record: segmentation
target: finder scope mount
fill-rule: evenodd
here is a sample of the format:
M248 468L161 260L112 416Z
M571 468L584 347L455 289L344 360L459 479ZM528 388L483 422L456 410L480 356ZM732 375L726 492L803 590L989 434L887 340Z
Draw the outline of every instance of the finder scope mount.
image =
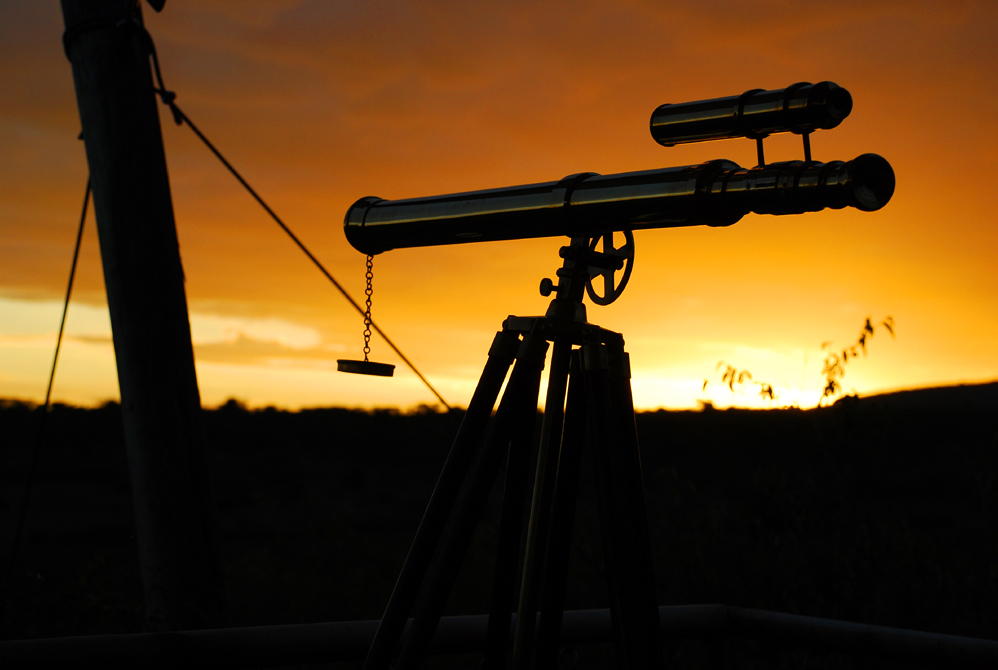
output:
M864 154L850 161L817 162L810 159L810 146L805 140L805 160L764 164L761 141L770 134L792 132L808 137L813 130L835 128L853 109L850 93L830 81L817 84L801 83L776 91L751 90L739 96L660 106L652 116L651 129L655 140L666 146L742 136L758 141L759 165L748 169L723 158L695 165L606 175L580 172L555 181L443 195L396 200L362 197L347 210L344 223L346 239L359 251L372 255L399 248L559 236L597 238L609 232L702 225L729 226L749 213L783 215L849 207L876 212L890 201L896 184L891 164L877 154ZM625 273L631 269L634 246L629 243Z

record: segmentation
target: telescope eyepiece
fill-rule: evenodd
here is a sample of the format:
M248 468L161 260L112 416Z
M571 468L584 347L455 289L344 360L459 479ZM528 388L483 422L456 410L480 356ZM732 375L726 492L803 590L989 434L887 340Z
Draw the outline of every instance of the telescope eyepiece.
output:
M816 84L803 82L781 89L768 91L754 89L737 96L659 106L652 114L650 124L651 133L656 142L665 146L740 137L758 139L773 134L788 132L806 134L818 129L830 129L839 125L852 111L852 98L848 91L832 82L827 81Z

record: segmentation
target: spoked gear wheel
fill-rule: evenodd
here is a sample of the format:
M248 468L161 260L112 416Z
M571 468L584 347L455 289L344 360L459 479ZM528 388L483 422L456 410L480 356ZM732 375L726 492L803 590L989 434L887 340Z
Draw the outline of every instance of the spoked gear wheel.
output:
M589 266L590 279L586 282L586 292L593 303L599 305L608 305L615 301L623 291L629 279L633 266L635 249L632 231L623 231L625 242L620 248L614 246L613 231L601 232L592 238L590 244L590 252L594 251L623 259L623 267L619 271L623 273L618 284L615 281L618 270ZM598 277L603 277L603 294L599 295L594 287L593 282ZM597 248L602 240L602 250Z

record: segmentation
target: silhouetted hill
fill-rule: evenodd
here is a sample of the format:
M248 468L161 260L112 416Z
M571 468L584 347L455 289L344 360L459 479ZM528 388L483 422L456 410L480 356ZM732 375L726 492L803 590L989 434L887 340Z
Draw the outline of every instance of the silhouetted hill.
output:
M865 404L873 404L901 408L921 408L926 409L959 408L963 407L998 411L998 382L960 385L905 390L861 397L860 401Z
M819 410L724 410L638 413L637 420L660 604L720 603L998 640L998 516L998 415L994 404L995 383L849 399ZM204 414L226 576L230 624L253 625L376 618L381 614L462 415L317 409L299 412L248 410L233 402ZM26 528L26 541L0 621L3 639L142 630L141 595L128 471L117 404L94 409L54 406ZM570 609L607 606L591 463L587 462L581 486L567 596ZM2 544L7 547L40 415L37 407L0 403ZM447 609L450 614L486 611L501 487L497 486ZM729 641L739 667L802 667L804 652ZM702 667L705 647L696 641L670 643L672 667ZM810 655L806 668L901 667L880 663L867 666L846 657Z

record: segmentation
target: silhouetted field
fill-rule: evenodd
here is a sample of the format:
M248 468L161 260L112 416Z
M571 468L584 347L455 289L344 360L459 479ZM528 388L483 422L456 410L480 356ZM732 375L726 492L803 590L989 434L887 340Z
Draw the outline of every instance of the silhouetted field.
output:
M844 402L822 410L651 412L637 416L660 604L720 603L998 640L998 407L995 384L964 395L889 396ZM227 583L229 623L234 626L379 618L461 418L459 414L374 412L322 409L294 413L272 410L250 411L233 403L204 413ZM2 613L3 639L141 631L141 595L127 465L117 404L91 410L56 405L51 415L17 568ZM581 488L568 590L569 609L607 606L591 466L587 463ZM4 562L41 410L10 402L0 406ZM448 613L481 613L487 609L500 499L497 487L448 607ZM866 667L907 667L733 640L725 646L730 667ZM676 667L701 667L707 644L681 641L668 646ZM606 663L606 650L596 650L595 662L580 648L581 668Z

